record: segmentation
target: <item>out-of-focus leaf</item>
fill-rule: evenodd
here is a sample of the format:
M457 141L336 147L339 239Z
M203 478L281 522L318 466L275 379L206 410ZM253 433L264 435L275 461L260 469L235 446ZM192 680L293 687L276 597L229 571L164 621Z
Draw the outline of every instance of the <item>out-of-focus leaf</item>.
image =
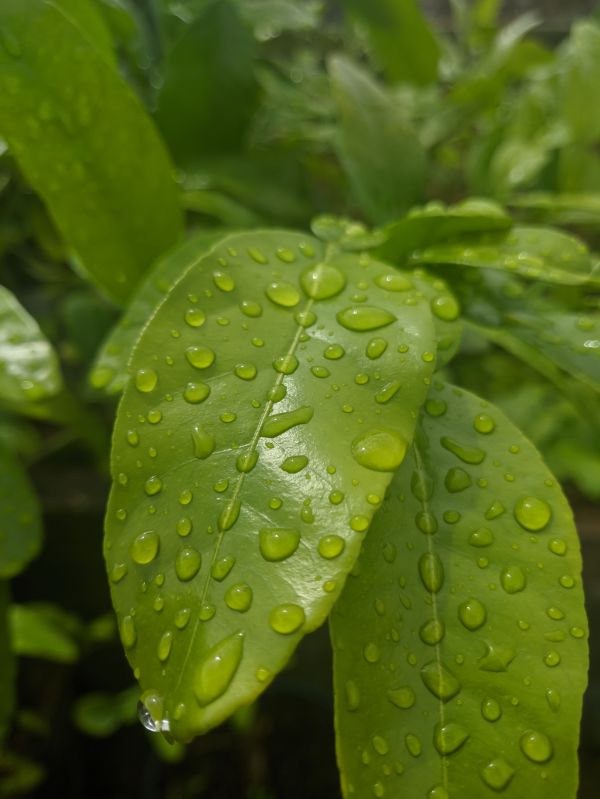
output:
M235 200L220 192L196 190L182 193L182 205L186 210L195 212L211 217L227 228L251 228L264 224L264 220L254 212Z
M412 209L407 216L386 226L382 232L387 239L377 251L379 256L400 264L415 251L442 242L455 239L465 234L506 230L512 226L512 221L502 207L489 200L473 198L449 207L435 201L421 208Z
M402 457L434 366L435 338L429 303L412 285L411 276L355 253L341 253L304 234L282 231L260 231L227 237L193 266L172 290L144 330L132 354L130 380L120 406L113 439L112 469L114 481L106 519L105 553L121 637L132 667L139 670L143 701L155 726L183 742L210 728L261 693L287 661L303 636L323 623L353 563L365 531Z
M258 95L254 71L255 45L254 38L233 6L225 0L215 0L187 30L169 53L165 67L165 79L158 96L157 122L178 164L188 166L201 163L214 154L239 150L244 144L249 124L256 108Z
M33 487L20 463L5 448L0 448L0 580L16 576L39 552L42 541L42 526L40 506Z
M87 365L93 360L100 344L109 332L115 321L115 309L90 287L85 287L68 293L61 304L59 312L63 322L68 342L63 349L64 357L81 362Z
M574 25L564 47L561 63L560 99L562 115L569 125L575 140L584 143L594 143L600 136L600 27L590 20L582 20Z
M3 740L12 716L15 704L15 694L16 664L11 646L8 623L9 593L9 587L7 582L0 580L0 751L2 748Z
M403 81L418 84L428 84L437 80L440 49L438 41L415 0L342 0L342 4L349 14L366 26L376 59L381 65L389 80L395 82Z
M423 264L452 264L511 272L531 279L567 285L580 285L599 280L593 272L596 267L596 260L581 240L555 229L540 227L515 227L508 232L465 236L455 243L438 243L412 253L411 262Z
M58 359L52 346L40 329L37 322L23 307L12 293L4 287L0 285L0 399L16 403L41 400L57 395L62 388L62 378L60 373Z
M2 44L0 48L0 132L29 182L44 200L60 232L76 254L81 267L90 278L116 300L125 301L151 262L179 238L183 222L168 156L152 124L135 95L77 25L55 5L41 0L3 0L0 9Z
M587 677L587 625L582 588L579 543L568 502L536 450L497 408L457 388L438 383L430 394L411 452L397 473L387 498L369 530L359 562L331 616L335 660L336 726L344 796L493 797L546 797L551 786L558 796L573 797L577 786L577 746L583 692Z
M41 784L45 776L45 770L41 765L31 760L7 751L0 751L0 796L4 799L21 796L25 796Z
M235 0L238 11L247 24L253 27L256 37L260 40L265 40L283 31L307 31L316 29L321 21L322 9L322 3L317 0Z
M368 73L344 57L336 56L329 60L329 70L340 122L336 143L339 157L359 206L371 222L382 224L400 216L422 198L426 171L426 157L416 132L405 118L400 107L384 89L375 83Z
M76 725L85 733L93 737L102 738L112 735L123 726L131 724L137 720L137 705L139 694L139 688L135 685L117 694L103 693L99 692L87 694L78 699L74 707L73 716Z
M70 21L75 24L86 37L111 65L116 65L113 42L110 32L105 23L101 12L95 0L53 0L53 4L57 6Z
M0 411L0 452L5 450L14 455L21 456L26 461L32 458L39 450L41 438L39 432L33 425L26 422L15 417L11 414Z
M595 192L600 184L600 156L587 144L574 143L562 148L558 157L558 172L557 177L558 189L562 192L576 193L583 192Z
M560 226L580 226L600 227L600 193L583 193L571 194L567 193L534 192L525 194L517 194L510 199L509 204L513 208L531 215L537 221Z
M223 238L224 233L209 233L202 231L195 234L186 242L159 260L140 287L120 321L113 329L98 354L90 375L90 383L95 388L104 390L109 394L120 393L128 380L127 367L132 350L142 330L173 287L183 276L219 239Z
M74 636L79 628L77 620L57 607L45 604L29 603L31 604L13 604L9 610L9 617L13 652L20 656L35 657L66 664L75 662L79 656L79 648Z

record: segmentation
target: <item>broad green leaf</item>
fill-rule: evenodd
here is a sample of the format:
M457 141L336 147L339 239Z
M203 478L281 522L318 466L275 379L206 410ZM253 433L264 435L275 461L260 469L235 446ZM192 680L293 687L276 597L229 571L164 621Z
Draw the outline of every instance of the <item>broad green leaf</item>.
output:
M413 264L452 264L507 271L542 281L567 285L579 285L598 280L592 273L596 265L596 261L581 240L555 229L531 226L527 227L515 227L505 233L492 233L476 236L464 236L459 242L434 244L412 253L411 260Z
M242 21L232 4L223 0L215 0L186 31L170 52L165 65L165 80L158 96L157 120L163 134L178 164L189 166L202 161L214 154L239 150L245 141L247 129L256 107L258 94L254 71L255 43L251 32Z
M336 56L329 60L329 71L339 118L336 145L339 157L357 201L369 220L376 223L385 223L401 215L422 198L426 173L426 157L416 132L406 118L399 105L367 72L344 57Z
M107 737L118 731L122 726L130 724L137 720L137 707L139 691L136 685L115 694L97 692L86 694L78 699L73 709L73 717L78 728L88 735L99 738Z
M53 4L72 22L76 25L110 64L115 66L116 62L111 34L105 23L101 12L94 0L53 0Z
M561 110L572 131L575 140L589 144L596 142L600 134L600 27L589 20L583 20L574 25L569 38L565 44L561 61L561 81L560 90Z
M79 657L79 648L74 636L77 629L76 620L69 614L54 606L40 603L30 603L28 604L13 604L9 610L9 618L13 651L17 655L44 659L60 663L74 663Z
M41 511L37 497L24 469L8 450L0 448L0 580L16 576L37 555L41 547L43 530L42 531Z
M178 280L219 240L223 237L223 233L200 232L191 236L190 239L160 259L150 272L138 289L123 316L107 338L97 356L90 377L90 382L94 388L105 390L109 394L121 393L127 380L127 366L134 346L143 328Z
M150 263L178 239L183 225L169 158L154 128L135 95L85 35L55 4L41 0L3 0L0 9L2 44L0 50L0 135L5 138L24 175L45 202L56 224L88 276L115 300L125 301Z
M582 592L579 544L568 502L535 449L496 407L458 389L437 382L427 402L413 448L392 482L391 489L366 538L355 577L350 579L332 615L335 673L337 745L345 796L481 797L546 797L550 791L564 799L575 797L577 781L577 745L582 697L587 673L587 626Z
M3 739L11 719L15 703L15 691L16 665L10 641L8 624L9 588L7 582L0 580L0 748L2 747Z
M434 363L435 340L428 303L410 288L410 277L360 254L342 254L307 235L279 230L233 235L217 245L180 279L143 332L129 365L132 376L121 403L114 432L112 460L113 484L106 520L105 554L123 643L141 686L150 724L184 741L210 728L259 694L286 662L303 635L323 623L357 555L363 535L408 445Z
M26 401L39 400L54 396L62 390L62 378L60 373L58 359L52 346L40 329L37 322L23 307L12 293L4 287L0 285L0 399L10 402L19 403Z
M504 231L512 227L512 220L500 206L493 202L485 199L469 199L455 205L446 206L441 203L433 202L421 208L412 209L405 217L386 226L383 231L387 239L378 250L380 257L402 264L414 251L469 234L493 231Z
M437 40L415 0L342 0L342 4L347 11L366 26L376 58L380 63L389 80L396 83L402 81L420 84L427 84L436 81L438 74L438 63L440 55L440 47Z

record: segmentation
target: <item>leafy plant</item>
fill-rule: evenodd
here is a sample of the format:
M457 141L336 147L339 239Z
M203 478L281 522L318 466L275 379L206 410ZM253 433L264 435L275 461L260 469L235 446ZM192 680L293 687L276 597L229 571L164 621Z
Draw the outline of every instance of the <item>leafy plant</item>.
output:
M6 0L0 8L0 246L4 286L0 288L0 736L13 750L0 757L0 797L35 789L45 774L10 730L46 736L43 713L18 710L16 678L29 658L52 661L62 674L91 660L121 664L117 634L138 685L96 674L68 709L80 731L97 739L118 733L138 715L164 761L180 761L188 744L232 716L240 737L253 727L251 705L286 668L302 639L329 620L334 659L335 730L343 796L540 796L575 797L578 781L576 755L588 654L579 542L567 498L539 452L513 422L520 420L563 479L598 498L600 353L597 236L600 202L580 176L596 159L594 127L581 127L578 110L594 93L596 23L580 22L556 54L528 37L536 22L529 16L499 30L491 3L455 4L459 34L453 42L434 34L415 4L343 2L330 20L314 2L214 0L131 5L123 0ZM84 609L61 598L56 573L68 583L99 542L84 536L42 546L41 506L52 514L54 470L70 469L64 508L73 528L81 473L95 485L107 475L108 427L112 426L111 489L105 519L104 555L116 621L102 595L106 582L90 568L78 588ZM503 119L497 98L517 98L515 119ZM247 796L266 796L257 783Z

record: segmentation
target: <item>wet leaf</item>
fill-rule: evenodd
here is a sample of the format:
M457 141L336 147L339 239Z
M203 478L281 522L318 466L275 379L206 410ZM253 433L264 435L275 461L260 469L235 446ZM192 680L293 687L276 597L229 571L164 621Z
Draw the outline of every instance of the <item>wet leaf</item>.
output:
M430 798L464 796L546 797L549 788L562 797L574 797L577 783L576 752L583 691L587 674L587 626L583 600L579 544L568 502L534 448L497 408L459 389L437 382L427 401L413 448L392 482L389 495L370 529L354 576L350 579L332 615L335 673L337 743L345 796L398 796L405 791Z
M90 382L95 388L102 389L109 394L116 394L121 392L127 380L127 366L134 346L143 328L172 288L188 269L192 267L211 246L223 237L223 233L214 233L200 232L191 236L189 240L170 252L159 260L139 287L118 324L113 329L99 351L90 375Z
M178 239L183 222L167 153L138 99L81 29L55 4L38 0L4 0L0 10L0 131L26 178L42 198L86 275L115 300L125 301L150 263Z
M411 288L410 277L359 254L338 252L303 234L269 231L227 237L185 274L147 325L135 349L130 368L132 377L119 408L112 455L113 488L107 514L105 550L122 640L141 687L151 725L185 741L215 725L259 694L284 665L303 635L323 623L353 563L370 520L406 450L434 363L435 339L428 302Z
M38 553L41 546L43 533L39 501L25 471L13 455L7 450L0 448L0 580L16 576Z
M52 346L41 331L37 322L23 307L17 299L8 289L0 285L0 400L16 403L45 399L59 393L62 387L62 379L59 369L58 359Z

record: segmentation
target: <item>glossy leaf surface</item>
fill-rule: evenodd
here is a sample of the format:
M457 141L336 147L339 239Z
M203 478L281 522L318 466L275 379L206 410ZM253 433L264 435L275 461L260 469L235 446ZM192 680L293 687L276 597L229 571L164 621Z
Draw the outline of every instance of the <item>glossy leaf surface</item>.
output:
M385 223L405 213L411 205L419 201L423 192L426 171L425 156L416 132L404 116L397 102L361 68L345 57L333 57L328 64L340 124L337 135L337 150L351 187L362 210L372 222Z
M165 67L165 80L158 97L157 120L165 138L178 163L188 165L204 161L208 156L239 149L244 141L247 128L255 109L258 95L254 73L255 41L250 30L241 20L234 6L225 0L216 0L187 28L168 56Z
M90 278L117 301L125 301L150 263L179 238L182 220L168 155L137 98L102 54L76 24L57 5L43 0L5 0L0 9L2 44L0 48L0 134L6 140L23 173L47 205L55 223Z
M512 220L500 206L488 200L471 199L455 205L445 206L440 203L431 203L421 208L412 209L407 216L389 225L382 231L387 240L378 249L378 254L383 258L403 265L403 259L407 258L415 251L441 242L454 240L462 236L475 233L506 230L512 226Z
M416 417L434 364L435 339L428 302L413 290L408 276L359 254L337 254L308 235L271 231L227 237L184 275L143 332L131 361L132 378L121 402L113 440L113 485L106 523L105 552L123 643L143 689L143 699L153 724L183 741L212 727L260 693L288 659L301 637L324 621L357 554L366 529L412 437Z
M42 536L41 514L38 499L26 473L19 463L7 450L0 448L0 580L15 576L37 555L41 546Z
M507 233L464 238L460 242L436 244L412 254L412 262L424 264L451 264L505 270L533 279L567 285L578 285L599 279L591 274L597 264L582 241L574 237L552 228L515 227Z
M41 331L37 322L23 307L9 290L0 285L0 400L19 403L29 400L41 400L55 395L62 389L62 379L59 369L58 359L50 343Z
M404 81L419 84L425 84L435 81L437 77L440 46L415 0L347 0L342 0L343 6L366 26L376 58L380 63L389 79L394 82Z
M579 544L568 502L534 448L497 408L465 392L437 382L427 401L414 446L392 482L391 489L367 536L354 578L350 578L331 618L335 661L337 747L346 796L416 796L451 799L462 797L546 797L550 787L560 798L574 797L577 783L576 755L582 697L587 671L586 621L581 583Z
M142 330L170 290L189 268L194 265L207 250L224 235L201 232L195 234L186 242L159 260L136 291L127 309L102 346L96 358L90 377L91 384L96 388L105 390L109 395L121 392L127 380L127 366L134 346Z

